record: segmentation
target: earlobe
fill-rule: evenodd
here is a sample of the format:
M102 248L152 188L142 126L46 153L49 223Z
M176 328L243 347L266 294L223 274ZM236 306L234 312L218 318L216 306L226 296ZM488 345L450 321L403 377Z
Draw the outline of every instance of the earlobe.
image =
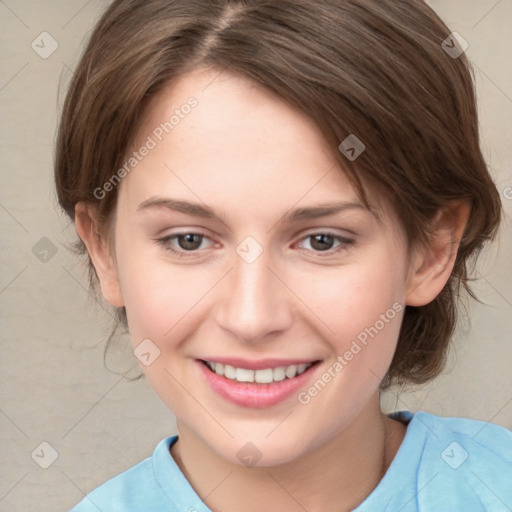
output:
M85 244L99 280L102 293L105 299L112 305L116 307L123 307L124 303L119 282L118 273L115 263L115 258L106 240L100 233L94 207L85 203L78 203L75 207L75 227L78 235Z
M423 306L433 301L442 290L450 277L454 266L461 239L468 221L470 211L470 207L467 201L454 201L448 206L440 210L432 223L433 227L433 234L430 238L428 246L416 250L412 259L406 289L405 304L412 306Z

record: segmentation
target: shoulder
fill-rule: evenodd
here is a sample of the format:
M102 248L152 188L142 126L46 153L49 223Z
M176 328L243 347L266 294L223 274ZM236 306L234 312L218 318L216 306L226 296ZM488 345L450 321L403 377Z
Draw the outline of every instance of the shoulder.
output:
M468 461L470 466L474 462L482 463L484 458L488 465L489 461L510 470L512 463L512 431L493 423L464 418L448 417L442 417L423 412L419 412L414 415L415 422L421 424L427 435L428 446L434 449L443 448L441 455L443 460L453 458L458 460L450 462L452 466ZM447 440L451 442L446 445Z
M403 411L390 414L391 418L407 424L406 434L396 455L380 483L355 512L398 511L405 512L436 512L445 510L471 512L511 512L512 505L512 432L500 426L491 423L464 418L442 417L424 412L414 413Z
M154 475L154 458L166 451L174 438L170 437L161 441L157 446L152 456L107 481L86 495L70 512L89 512L101 510L112 512L126 512L136 510L143 510L147 512L169 507L169 502L166 496L162 491Z
M424 503L426 510L441 510L449 504L451 510L484 511L508 511L512 506L512 432L503 427L487 422L464 418L442 417L423 412L418 412L412 416L409 426L411 437L416 438L417 443L412 442L410 446L415 448L417 458L415 484L418 504Z

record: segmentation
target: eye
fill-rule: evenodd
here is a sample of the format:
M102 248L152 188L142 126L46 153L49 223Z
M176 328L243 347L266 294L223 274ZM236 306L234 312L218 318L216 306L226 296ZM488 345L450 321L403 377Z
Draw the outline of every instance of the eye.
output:
M335 254L347 249L351 245L353 245L354 241L331 233L312 233L301 240L307 241L305 249L318 253L328 253L325 255L330 255ZM338 245L334 245L337 240Z
M321 256L331 256L345 250L347 250L349 246L354 244L354 241L341 236L326 232L315 233L310 234L303 238L301 243L295 245L299 247L315 253ZM156 240L167 251L178 257L196 256L199 251L204 241L209 239L205 234L193 232L185 232L172 234Z
M179 257L186 257L188 252L193 254L201 248L203 241L208 239L203 233L185 232L183 233L177 233L158 239L157 242L162 245L164 249Z

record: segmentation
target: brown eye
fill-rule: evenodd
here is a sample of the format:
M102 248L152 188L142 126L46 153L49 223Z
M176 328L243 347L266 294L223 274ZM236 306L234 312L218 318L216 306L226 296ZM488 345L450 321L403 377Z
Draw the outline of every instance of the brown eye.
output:
M321 256L331 256L348 249L350 246L354 245L354 241L332 233L316 233L305 236L299 245L302 248Z
M203 235L199 234L191 233L176 235L177 242L179 247L184 250L197 250L201 245L203 239Z
M311 245L315 250L322 251L328 250L332 248L334 241L334 236L327 234L318 234L314 235L307 237L311 239Z
M190 232L184 232L172 234L156 240L163 248L174 256L181 257L196 257L204 253L203 249L207 249L213 247L212 241L205 234Z

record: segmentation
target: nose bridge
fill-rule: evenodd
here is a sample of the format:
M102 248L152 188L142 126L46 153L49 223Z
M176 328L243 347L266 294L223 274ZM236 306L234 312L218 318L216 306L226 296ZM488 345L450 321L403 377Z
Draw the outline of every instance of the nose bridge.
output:
M219 324L241 340L250 341L258 341L270 333L284 329L290 320L290 312L287 304L287 300L277 279L269 269L270 264L268 252L264 251L254 258L254 251L250 257L243 251L244 247L243 242L237 249L233 262L233 270L229 274L226 285L227 289L218 317Z

